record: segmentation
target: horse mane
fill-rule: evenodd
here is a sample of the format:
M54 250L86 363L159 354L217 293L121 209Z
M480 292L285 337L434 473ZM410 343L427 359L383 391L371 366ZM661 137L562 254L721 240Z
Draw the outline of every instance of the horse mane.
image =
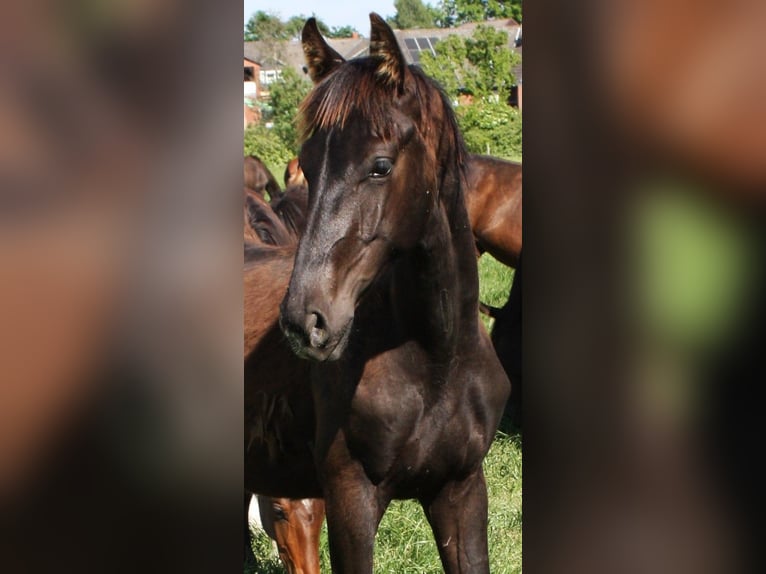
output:
M380 60L371 56L347 61L314 88L300 105L298 122L301 137L304 141L317 130L335 127L344 128L353 113L369 124L372 132L385 140L392 139L394 125L390 115L392 88L379 77ZM417 100L420 114L416 119L419 129L424 136L447 136L449 145L456 151L458 164L462 173L466 152L452 107L446 95L438 84L423 73L419 67L410 65L405 90ZM447 127L437 124L436 119L443 119Z
M274 176L262 160L257 156L252 154L248 156L244 156L244 172L245 186L253 190L261 196L264 190L269 193L270 198L281 197L282 191Z
M285 190L282 196L272 204L272 209L285 225L288 230L296 237L300 236L305 228L308 208L307 189L305 186L298 185L289 187Z
M291 239L290 233L279 216L273 210L270 204L258 196L246 195L245 199L249 226L263 243L275 245L283 245L289 243Z
M244 244L244 264L245 268L256 266L294 255L296 249L295 245L277 245L263 244L245 241Z

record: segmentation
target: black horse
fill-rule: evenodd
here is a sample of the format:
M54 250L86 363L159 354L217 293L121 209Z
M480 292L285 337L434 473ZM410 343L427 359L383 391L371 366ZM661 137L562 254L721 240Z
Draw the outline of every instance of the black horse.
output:
M486 487L481 466L501 416L511 386L478 319L478 278L474 242L463 198L463 145L449 101L417 67L407 67L391 30L379 16L371 14L370 57L346 61L324 42L312 18L305 26L302 39L310 74L316 85L300 108L305 138L299 160L309 185L309 213L280 317L283 330L297 355L311 360L308 371L315 421L309 449L317 473L304 473L305 489L297 488L299 496L313 496L318 484L326 502L332 564L335 572L372 572L373 541L380 519L392 498L417 498L421 503L433 529L445 572L488 572ZM250 477L251 487L278 492L278 480L265 473ZM295 475L284 490L302 486ZM275 461L259 460L281 475Z

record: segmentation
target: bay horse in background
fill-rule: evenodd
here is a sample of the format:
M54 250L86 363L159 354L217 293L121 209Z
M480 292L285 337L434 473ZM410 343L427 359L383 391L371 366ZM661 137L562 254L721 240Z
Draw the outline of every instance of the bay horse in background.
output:
M294 245L275 247L263 245L247 244L245 248L244 291L244 349L246 380L272 378L274 382L304 378L308 375L286 345L278 343L281 336L278 326L279 302L285 293L293 265ZM279 497L272 498L259 496L259 509L264 530L276 543L281 559L288 573L319 574L318 540L324 517L324 501L318 498L294 499ZM275 424L293 424L293 416L301 414L301 408L291 408L290 392L279 395L283 400L274 400L268 384L264 384L253 393L245 392L246 415L260 424L247 427L246 443L261 440L267 433L262 429L276 418L281 420ZM246 491L244 501L245 560L253 560L248 515L251 493ZM281 359L297 366L294 370L275 367ZM277 448L286 448L277 438ZM294 389L302 387L288 383L288 387ZM309 413L307 422L313 421L313 414Z
M283 369L307 369L306 378L287 376L299 390L296 394L271 379L246 388L246 405L258 389L273 384L274 401L293 409L305 407L305 415L293 415L294 424L275 422L260 428L269 435L246 444L246 487L275 496L325 496L332 569L337 572L372 573L373 541L381 518L392 499L413 498L419 500L431 525L445 572L489 572L487 541L487 493L481 464L493 439L511 386L478 318L478 275L474 244L463 196L463 143L448 99L417 67L407 67L391 28L376 14L371 14L370 56L345 62L322 38L312 17L305 25L301 38L314 88L300 108L306 137L299 159L309 185L309 213L281 310L281 327L296 354L311 361L281 361ZM248 427L257 426L257 418L246 417Z
M522 423L521 336L521 263L522 241L522 164L485 155L470 154L466 163L467 182L466 204L479 255L485 251L502 263L516 269L508 300L502 308L494 308L482 304L482 310L494 319L491 336L496 352L512 384L512 390L505 412L514 427L520 430Z
M522 247L522 164L486 155L469 154L466 163L466 206L479 253L487 252L499 261L512 268L516 267Z
M268 193L270 200L281 196L282 191L276 179L260 158L254 155L244 156L244 187L265 199L265 193Z
M257 243L274 246L291 244L297 242L297 237L288 229L283 221L268 202L260 195L252 192L249 188L244 187L244 241L251 243Z
M281 197L271 203L271 207L286 228L293 241L297 242L306 226L306 219L308 211L308 185L304 183L302 184L293 184L287 187Z
M320 574L320 563L318 542L324 518L324 500L311 498L304 499L274 498L257 496L261 521L264 531L276 542L280 558L289 574Z
M295 185L301 186L306 185L305 177L300 167L299 160L298 158L293 158L287 164L284 175L284 180L285 188Z
M244 356L246 360L271 331L278 331L279 304L286 291L289 279L292 272L295 245L277 246L247 243L244 252L244 315L243 319L244 331ZM286 355L294 363L294 357Z
M277 195L272 194L268 203L264 197L247 186L244 187L245 240L251 242L272 245L285 245L291 243L296 243L304 227L308 205L308 192L306 182L296 160L293 160L292 175L288 177L291 168L289 163L285 176L287 187Z

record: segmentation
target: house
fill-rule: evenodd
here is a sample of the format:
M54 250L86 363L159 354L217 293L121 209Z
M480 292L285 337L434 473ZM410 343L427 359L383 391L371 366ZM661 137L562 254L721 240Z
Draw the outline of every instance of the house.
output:
M261 66L258 61L245 57L244 60L244 127L246 128L250 125L259 121L260 117L260 112L255 104L260 95L261 90L260 85L260 76Z
M250 97L257 100L260 90L260 85L261 65L258 61L244 57L244 93L245 97Z
M306 75L304 55L300 40L295 39L287 41L264 40L244 43L244 54L246 60L256 61L260 63L259 75L258 79L261 87L259 94L259 99L268 99L269 95L268 86L279 78L283 69L291 67L301 75ZM355 34L353 38L327 39L329 44L346 59L353 58L366 53L369 41Z
M452 28L440 28L393 30L396 38L408 64L418 64L422 53L426 51L433 53L435 45L442 39L452 34L466 37L471 36L479 25L489 26L506 32L508 36L508 47L521 55L521 25L512 19L502 19L468 23ZM306 73L303 50L299 39L288 41L260 41L244 43L245 60L257 61L261 64L259 81L262 89L259 93L259 99L268 99L268 85L279 78L282 70L287 67L292 67L302 75ZM334 39L327 39L328 44L346 59L362 56L368 53L369 40L356 35L352 38ZM521 93L522 67L520 63L512 70L517 84L511 95L511 104L521 106Z

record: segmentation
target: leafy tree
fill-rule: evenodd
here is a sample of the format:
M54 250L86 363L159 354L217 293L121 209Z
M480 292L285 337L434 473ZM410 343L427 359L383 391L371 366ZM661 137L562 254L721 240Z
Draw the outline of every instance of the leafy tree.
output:
M438 82L448 95L455 99L464 87L464 79L467 67L474 65L467 61L467 52L465 39L455 35L449 35L438 42L435 47L436 57L429 52L421 52L420 65L427 74Z
M273 131L286 146L295 153L298 149L298 139L295 121L299 104L311 89L311 84L292 68L288 67L282 70L280 79L270 85L270 105L271 111L269 119L273 122Z
M522 150L521 127L521 113L507 104L514 81L512 69L520 57L508 47L506 33L487 26L479 25L471 38L467 38L451 35L439 41L435 47L436 57L427 52L421 55L420 64L426 73L439 82L453 101L458 101L461 94L469 93L473 96L472 103L457 106L456 114L467 148L474 153L488 154L509 159L520 159Z
M471 153L481 153L514 160L522 160L522 117L520 112L501 101L495 101L483 99L468 105L461 105L456 110L457 119L467 148Z
M289 33L285 25L278 16L259 10L252 15L245 26L244 37L245 41L272 40L282 40L290 38Z
M394 5L396 12L395 16L387 19L389 24L397 29L424 28L434 27L437 18L439 14L438 10L426 4L421 0L395 0Z
M471 38L462 38L452 34L435 45L436 57L427 52L422 54L420 63L425 72L438 81L450 96L455 98L463 91L480 98L496 99L504 103L508 100L514 80L512 69L519 60L519 56L508 47L508 37L506 33L488 26L479 25Z
M290 38L299 38L302 30L308 17L301 15L296 15L298 16L293 16L286 21L285 26ZM319 20L317 24L320 24Z
M284 22L277 15L258 10L245 24L244 41L288 40L299 38L308 16L301 15L293 16ZM325 23L317 18L317 25L321 33L328 37L350 37L354 31L353 27L347 26L332 29Z
M327 37L334 38L348 38L352 37L355 33L358 34L358 31L353 27L349 25L337 27L332 27Z
M438 9L437 23L441 28L453 27L468 22L482 21L492 19L512 18L521 24L522 18L522 0L441 0Z

